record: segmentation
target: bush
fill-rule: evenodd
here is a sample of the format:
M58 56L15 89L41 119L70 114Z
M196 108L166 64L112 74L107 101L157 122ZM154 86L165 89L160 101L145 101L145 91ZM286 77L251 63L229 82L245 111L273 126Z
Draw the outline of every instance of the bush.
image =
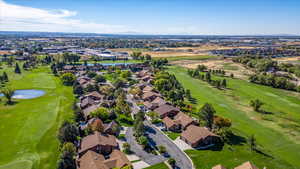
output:
M122 147L123 147L123 152L126 154L130 154L131 152L130 148L130 144L128 143L124 143Z

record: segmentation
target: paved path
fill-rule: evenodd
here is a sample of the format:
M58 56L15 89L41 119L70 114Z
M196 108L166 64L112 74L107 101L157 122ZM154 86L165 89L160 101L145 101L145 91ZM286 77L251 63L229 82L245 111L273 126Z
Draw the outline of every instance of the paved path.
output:
M165 146L167 151L171 157L175 159L176 161L177 166L181 169L192 169L193 167L192 163L189 159L184 152L183 152L166 136L159 130L154 127L150 122L146 121L144 122L147 129L147 133L149 138L153 140L157 145L157 146L161 145Z
M131 127L127 129L126 136L126 140L130 145L131 151L132 151L139 157L144 161L150 165L152 165L163 162L167 159L159 155L155 155L150 153L148 153L145 151L143 149L135 140L135 139L133 135L133 128Z

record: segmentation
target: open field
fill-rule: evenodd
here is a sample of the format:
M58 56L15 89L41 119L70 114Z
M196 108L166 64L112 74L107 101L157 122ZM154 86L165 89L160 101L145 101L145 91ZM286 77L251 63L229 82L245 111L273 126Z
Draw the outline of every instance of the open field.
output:
M258 144L262 148L264 152L274 157L273 160L278 161L283 166L276 166L276 168L300 168L299 158L300 154L300 93L290 92L265 86L253 84L243 80L226 78L229 90L221 90L211 87L205 82L189 77L184 67L172 66L167 70L171 73L175 74L178 79L186 89L190 89L192 95L197 101L197 108L200 108L205 102L212 103L218 114L232 120L233 125L233 129L238 131L244 138L246 140L248 136L254 134ZM266 104L262 108L272 114L261 114L253 111L249 104L250 100L254 99L258 98ZM252 158L252 154L246 155L241 156L237 155L241 161L247 161ZM253 158L253 162L259 165L265 162L263 158ZM212 155L216 157L223 152L215 151L211 151ZM199 164L196 157L193 157L195 164ZM264 164L269 168L272 168L272 165L268 163ZM201 153L197 151L188 153L190 154ZM228 161L223 161L226 166ZM201 154L198 158L202 158ZM242 144L246 147L248 145ZM228 165L231 166L229 161ZM228 159L231 160L230 156Z
M211 58L213 59L194 60L182 60L172 61L169 63L187 68L193 69L197 68L198 65L204 65L209 69L222 69L226 71L227 75L229 75L232 73L233 73L235 77L246 80L246 78L247 80L249 75L253 74L253 72L249 69L247 69L242 65L238 63L234 63L231 59L215 59Z
M300 62L300 56L296 57L287 57L275 58L274 60L281 62Z
M5 70L8 74L10 80L9 85L15 89L38 89L43 90L47 93L43 96L38 98L25 100L14 100L18 103L6 107L3 100L0 104L0 158L0 169L52 169L56 168L56 163L59 156L59 143L56 137L57 130L63 120L71 117L73 98L72 89L61 84L59 79L51 74L49 67L42 67L29 72L23 71L21 75L14 74L12 68L6 68ZM0 70L1 73L4 70Z
M153 57L156 58L164 58L183 57L196 57L205 56L209 55L209 51L212 50L221 50L225 49L242 48L255 48L253 47L249 47L245 46L239 47L231 47L216 45L200 45L202 46L192 47L185 47L165 48L161 48L165 51L150 51L146 49L131 49L127 48L111 49L109 50L118 52L123 51L130 53L135 50L139 50L140 51L144 53L142 54L149 54Z

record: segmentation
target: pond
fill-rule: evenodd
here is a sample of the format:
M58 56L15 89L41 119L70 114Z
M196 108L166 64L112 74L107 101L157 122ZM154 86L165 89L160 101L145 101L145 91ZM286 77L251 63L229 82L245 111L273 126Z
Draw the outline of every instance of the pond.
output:
M13 98L16 99L31 99L39 97L44 95L45 93L46 92L42 90L38 90L31 89L27 90L16 90L14 93ZM4 95L0 93L0 97Z

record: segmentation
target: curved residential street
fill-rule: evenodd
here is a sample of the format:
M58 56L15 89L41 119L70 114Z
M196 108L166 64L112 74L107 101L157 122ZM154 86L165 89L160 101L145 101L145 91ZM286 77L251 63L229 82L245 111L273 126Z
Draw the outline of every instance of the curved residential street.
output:
M180 150L170 139L159 130L153 126L150 122L146 121L144 123L147 129L146 134L148 134L148 137L153 140L156 144L157 146L161 145L165 146L167 151L171 157L175 159L176 161L177 166L181 169L192 169L193 167L192 163L185 153Z
M135 140L134 136L133 135L133 128L131 127L130 126L126 132L126 140L130 145L131 152L132 151L145 162L149 164L150 165L154 165L158 163L164 162L167 159L163 157L163 156L151 154L152 153L148 153L145 151L143 149Z

